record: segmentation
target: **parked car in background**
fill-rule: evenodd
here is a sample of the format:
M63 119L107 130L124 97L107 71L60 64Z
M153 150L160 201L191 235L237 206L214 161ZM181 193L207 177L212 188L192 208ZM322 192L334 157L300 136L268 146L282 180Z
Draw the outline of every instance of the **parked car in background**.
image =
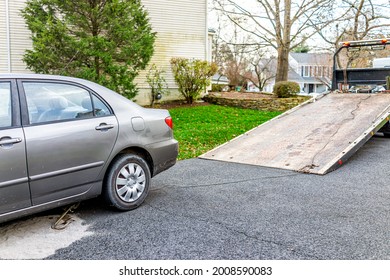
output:
M178 152L178 142L173 138L172 119L166 110L144 108L106 88L88 81L69 77L31 74L0 74L0 222L102 195L107 203L120 210L130 210L139 206L147 196L151 178L175 164Z
M356 86L351 86L348 91L348 92L353 93L380 93L386 91L385 85L360 85Z
M385 85L378 85L376 86L372 89L372 93L378 93L385 92L386 90Z

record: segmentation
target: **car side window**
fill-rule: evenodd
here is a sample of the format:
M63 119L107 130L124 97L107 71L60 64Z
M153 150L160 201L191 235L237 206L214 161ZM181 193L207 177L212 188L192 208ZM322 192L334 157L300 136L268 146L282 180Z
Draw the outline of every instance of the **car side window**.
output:
M9 82L0 82L0 129L10 127L12 124L12 113L11 94L11 86Z
M110 110L99 98L92 94L92 98L94 109L95 116L102 116L109 115L111 114Z
M98 108L94 107L94 103L93 101L96 97L91 98L91 94L85 89L74 85L48 82L23 82L23 85L26 97L29 114L30 124L43 123L55 121L69 120L87 118L98 116L97 112ZM109 110L102 115L110 114Z

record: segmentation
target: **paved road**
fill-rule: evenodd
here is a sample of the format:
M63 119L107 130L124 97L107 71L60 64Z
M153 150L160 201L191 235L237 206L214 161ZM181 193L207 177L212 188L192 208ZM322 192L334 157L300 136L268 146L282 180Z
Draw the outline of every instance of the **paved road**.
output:
M143 206L131 212L114 212L99 205L99 199L82 203L76 214L87 223L90 234L51 255L48 259L232 259L330 259L390 259L390 139L374 138L367 143L353 158L340 169L324 176L302 174L291 171L197 159L181 161L171 169L153 179L152 191Z
M181 161L173 168L153 179L153 188L145 204L137 210L125 213L114 213L97 205L97 200L83 204L78 213L90 226L92 234L57 252L49 259L386 259L390 259L390 141L383 138L373 138L343 167L325 176L301 174L291 171L196 159Z

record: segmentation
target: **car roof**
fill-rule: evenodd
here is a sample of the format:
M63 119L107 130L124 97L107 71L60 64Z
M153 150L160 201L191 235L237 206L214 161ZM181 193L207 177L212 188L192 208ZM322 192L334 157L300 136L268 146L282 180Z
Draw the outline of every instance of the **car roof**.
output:
M80 82L84 83L85 82L89 82L89 81L82 79L68 76L56 75L44 74L24 73L0 73L0 78L5 79L35 79L58 80L69 81Z
M0 79L25 79L48 80L57 81L70 82L77 83L85 86L98 93L106 100L110 99L110 105L116 107L124 103L129 104L135 109L136 108L139 110L144 108L133 102L121 95L109 89L94 82L79 78L72 77L68 76L55 75L43 74L21 73L5 73L7 74L0 73Z
M102 90L107 91L108 89L98 84L84 79L67 76L57 75L44 74L24 73L0 73L0 79L29 79L44 80L61 81L78 83L86 86L96 91L100 91Z

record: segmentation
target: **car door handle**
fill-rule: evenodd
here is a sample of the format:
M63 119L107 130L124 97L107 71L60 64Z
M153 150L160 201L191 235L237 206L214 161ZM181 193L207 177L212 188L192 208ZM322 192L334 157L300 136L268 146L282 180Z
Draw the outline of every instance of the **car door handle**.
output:
M16 138L4 137L0 139L0 146L7 146L18 143L22 142L22 139L18 137Z
M113 124L100 123L102 124L99 124L99 126L96 126L95 129L98 130L102 131L106 131L115 127L114 126Z

